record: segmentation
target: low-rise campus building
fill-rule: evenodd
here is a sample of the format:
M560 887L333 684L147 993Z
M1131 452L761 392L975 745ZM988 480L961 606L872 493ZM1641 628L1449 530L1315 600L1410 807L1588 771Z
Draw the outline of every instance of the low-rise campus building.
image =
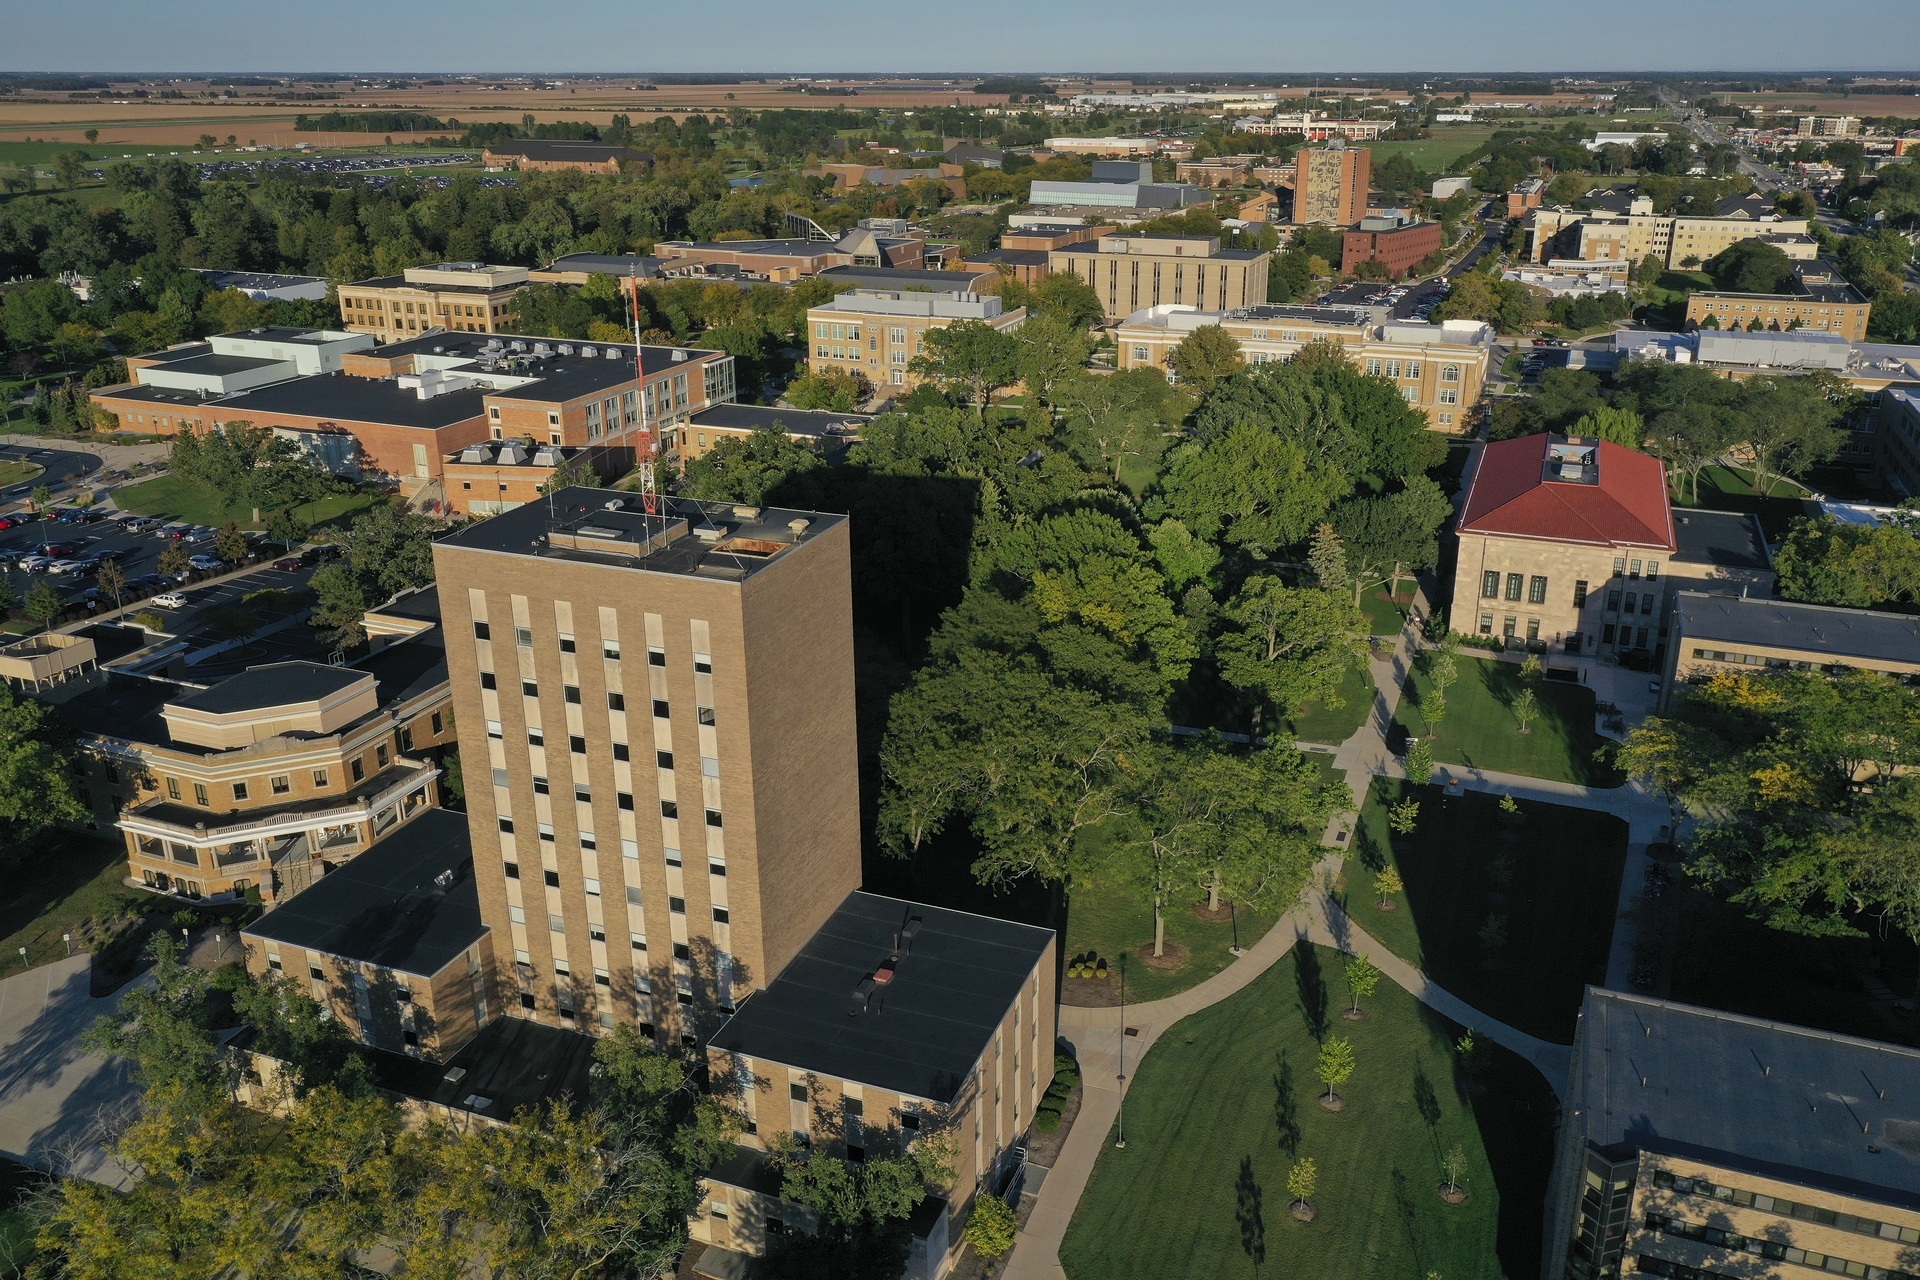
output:
M1722 1277L1798 1277L1822 1273L1891 1279L1911 1274L1920 1235L1920 1166L1909 1153L1920 1123L1920 1050L1589 986L1578 1025L1571 1076L1563 1107L1548 1198L1546 1276L1553 1280L1590 1280L1625 1275L1701 1280Z
M914 293L856 290L809 309L807 319L810 336L809 369L816 372L839 370L858 375L875 387L903 391L919 385L922 379L910 370L911 359L923 352L926 333L962 321L982 322L1002 331L1016 330L1027 318L1025 307L1007 310L999 297L993 295Z
M1227 311L1205 311L1183 306L1165 305L1138 310L1115 328L1120 369L1151 367L1167 371L1172 351L1195 329L1217 325L1236 341L1250 365L1285 360L1311 342L1329 342L1341 347L1367 374L1391 378L1408 404L1421 410L1435 429L1451 432L1463 431L1486 383L1495 335L1491 326L1475 321L1450 321L1439 325L1411 322L1376 324L1367 312L1329 307L1266 305Z
M1585 260L1609 258L1638 263L1651 256L1671 267L1697 266L1740 241L1778 235L1808 236L1808 220L1782 217L1763 201L1737 197L1722 202L1712 217L1655 214L1651 197L1633 196L1615 200L1600 200L1590 209L1536 207L1529 216L1527 257L1534 263L1557 257Z
M429 757L454 740L444 649L437 626L437 593L429 590L391 602L392 618L370 612L367 626L397 637L347 667L303 660L260 665L210 683L101 671L46 694L60 720L77 736L80 792L96 823L118 827L127 845L130 884L195 900L226 900L255 894L267 903L281 902L362 853L375 841L439 804L438 768Z
M1687 295L1685 318L1688 325L1714 328L1782 331L1803 329L1835 333L1852 341L1865 341L1872 303L1842 275L1837 265L1822 259L1795 262L1788 289L1781 293L1757 293L1701 291Z
M1221 311L1260 305L1266 301L1272 255L1269 251L1222 249L1218 237L1196 236L1111 235L1049 251L1050 272L1068 272L1086 281L1100 297L1107 320L1120 320L1142 309L1166 305L1183 305Z
M370 333L385 341L408 338L433 329L486 333L500 332L514 316L515 297L530 281L525 267L492 265L476 262L450 262L407 269L399 275L373 278L341 286L338 297L344 327L352 332Z
M1707 678L1721 671L1761 669L1873 670L1920 682L1920 616L1801 603L1745 595L1681 591L1676 595L1667 665L1667 699L1678 684Z
M1672 508L1663 464L1656 458L1610 442L1542 434L1489 443L1482 451L1457 521L1457 555L1450 619L1454 631L1501 639L1509 646L1590 656L1650 667L1665 653L1673 593L1678 587L1770 595L1773 576L1764 538L1752 516Z
M622 145L593 141L526 139L502 139L486 145L482 152L482 163L489 169L515 169L538 172L571 171L603 175L620 173L624 168L644 166L652 163L652 153Z
M1364 263L1379 263L1389 278L1399 278L1416 270L1421 262L1440 251L1444 242L1441 223L1415 219L1403 214L1361 218L1344 233L1341 269L1344 274L1355 274Z
M823 410L803 410L784 407L726 403L705 410L689 419L683 430L679 455L686 460L697 458L725 440L746 440L759 430L778 430L797 442L807 443L827 456L838 455L856 441L864 424L871 420L871 415Z

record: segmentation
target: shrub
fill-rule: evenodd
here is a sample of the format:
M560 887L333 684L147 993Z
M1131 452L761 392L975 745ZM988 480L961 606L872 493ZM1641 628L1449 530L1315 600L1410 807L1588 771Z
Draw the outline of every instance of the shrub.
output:
M1060 1111L1044 1105L1037 1110L1031 1126L1037 1131L1045 1133L1051 1133L1058 1130L1062 1122L1062 1116Z
M1017 1217L1005 1202L994 1196L982 1194L977 1196L964 1233L965 1241L984 1257L991 1259L1000 1257L1012 1248L1017 1230Z
M151 610L144 610L132 616L132 622L149 631L162 631L166 623L160 614Z

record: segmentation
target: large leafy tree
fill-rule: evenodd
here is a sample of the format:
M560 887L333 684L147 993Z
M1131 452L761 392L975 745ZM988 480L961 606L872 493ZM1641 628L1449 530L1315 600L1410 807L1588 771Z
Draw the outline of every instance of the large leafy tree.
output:
M9 687L0 687L0 853L12 858L58 823L80 821L86 814L72 786L69 762L73 748L69 738L44 704L16 696Z
M1221 612L1232 627L1216 640L1216 657L1222 677L1233 686L1255 695L1275 717L1299 710L1308 703L1340 706L1338 689L1344 673L1366 663L1368 625L1364 614L1341 594L1316 588L1291 588L1272 575L1250 576Z
M1222 382L1247 368L1238 342L1221 326L1216 324L1199 327L1187 334L1169 354L1167 363L1181 384L1204 394L1210 392Z
M745 438L723 437L712 449L687 463L678 491L692 498L753 504L763 504L773 490L796 474L825 464L819 452L775 425L757 430Z
M982 321L963 320L926 332L924 352L914 357L908 368L916 375L929 378L951 392L971 399L981 416L994 392L1018 380L1020 349L1017 337Z
M1439 546L1438 533L1454 509L1445 494L1433 479L1420 475L1392 494L1351 499L1332 510L1331 524L1344 551L1344 567L1352 579L1355 605L1359 605L1364 587L1384 582L1397 591L1398 580L1436 565Z

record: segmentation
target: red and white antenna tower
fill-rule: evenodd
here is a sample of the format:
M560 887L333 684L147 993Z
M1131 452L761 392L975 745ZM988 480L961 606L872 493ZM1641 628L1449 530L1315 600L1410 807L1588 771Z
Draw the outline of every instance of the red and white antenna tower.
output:
M660 501L657 486L657 440L647 417L647 395L644 373L644 350L641 339L641 319L643 314L640 295L640 279L635 265L626 282L635 345L636 397L639 418L638 433L635 442L639 487L645 512L651 517L660 513Z

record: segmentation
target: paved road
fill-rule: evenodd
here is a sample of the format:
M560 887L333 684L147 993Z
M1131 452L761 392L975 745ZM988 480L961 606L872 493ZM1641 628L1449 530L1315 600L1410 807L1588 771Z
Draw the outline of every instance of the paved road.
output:
M138 1101L126 1066L85 1053L79 1047L80 1038L99 1016L118 1008L119 994L97 1000L89 994L90 955L85 953L0 980L0 1156L69 1176L81 1176L124 1187L128 1175L104 1150Z

